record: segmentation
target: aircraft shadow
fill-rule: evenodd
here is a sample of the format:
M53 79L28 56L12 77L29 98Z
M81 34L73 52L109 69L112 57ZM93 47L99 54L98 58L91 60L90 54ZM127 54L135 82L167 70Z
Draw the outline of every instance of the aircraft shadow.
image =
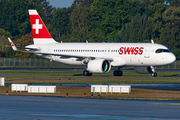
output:
M72 76L83 76L83 74L75 74Z
M165 75L162 77L179 77L179 74L174 74L172 75Z

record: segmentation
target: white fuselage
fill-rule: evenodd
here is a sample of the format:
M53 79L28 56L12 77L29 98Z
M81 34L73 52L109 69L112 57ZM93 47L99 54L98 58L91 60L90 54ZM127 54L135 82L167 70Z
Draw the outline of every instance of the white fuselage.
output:
M50 60L67 64L74 65L84 65L82 57L78 59L78 56L88 56L100 59L104 59L108 58L106 60L113 59L110 61L112 66L158 66L170 64L174 62L176 58L173 53L169 52L167 47L164 46L160 44L146 43L56 43L54 44L39 44L29 45L25 47L32 48L38 48L39 50L38 52L51 54L52 52L52 55L42 55L42 57L43 57ZM55 54L68 55L73 56L77 56L75 57L64 57L53 55ZM157 52L158 48L160 50L167 50L164 52L157 53L159 52ZM36 54L40 56L41 56L41 54Z

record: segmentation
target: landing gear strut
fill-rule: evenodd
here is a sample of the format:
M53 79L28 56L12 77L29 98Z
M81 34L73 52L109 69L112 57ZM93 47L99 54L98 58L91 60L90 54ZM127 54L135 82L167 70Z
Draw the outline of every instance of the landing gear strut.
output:
M84 70L83 73L84 76L92 76L92 73L88 72L90 71Z
M155 71L155 67L153 66L151 66L152 73L152 77L156 77L157 75L157 73Z

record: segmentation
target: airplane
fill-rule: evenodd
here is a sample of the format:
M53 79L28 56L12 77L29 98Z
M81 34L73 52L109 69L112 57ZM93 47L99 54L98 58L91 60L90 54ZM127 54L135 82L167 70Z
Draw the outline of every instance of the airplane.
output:
M25 51L18 50L10 38L8 38L9 41L13 50L18 52L31 53L49 60L71 65L83 65L88 68L82 72L84 76L92 76L93 73L108 73L111 69L111 67L118 67L118 70L115 70L113 73L114 76L122 76L123 74L121 68L127 66L133 66L134 70L138 73L143 74L151 74L154 78L158 74L155 72L156 66L160 66L167 65L173 63L176 59L175 55L165 46L160 44L157 44L152 41L151 43L90 43L86 41L86 43L66 43L62 42L60 43L54 40L46 27L38 13L35 9L29 9L29 14L33 39L34 44L28 45L24 47Z

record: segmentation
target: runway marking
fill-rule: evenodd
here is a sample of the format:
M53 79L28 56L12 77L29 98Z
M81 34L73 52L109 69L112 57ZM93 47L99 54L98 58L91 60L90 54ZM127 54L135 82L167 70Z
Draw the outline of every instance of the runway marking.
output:
M160 105L180 105L180 103L150 103L148 104Z

